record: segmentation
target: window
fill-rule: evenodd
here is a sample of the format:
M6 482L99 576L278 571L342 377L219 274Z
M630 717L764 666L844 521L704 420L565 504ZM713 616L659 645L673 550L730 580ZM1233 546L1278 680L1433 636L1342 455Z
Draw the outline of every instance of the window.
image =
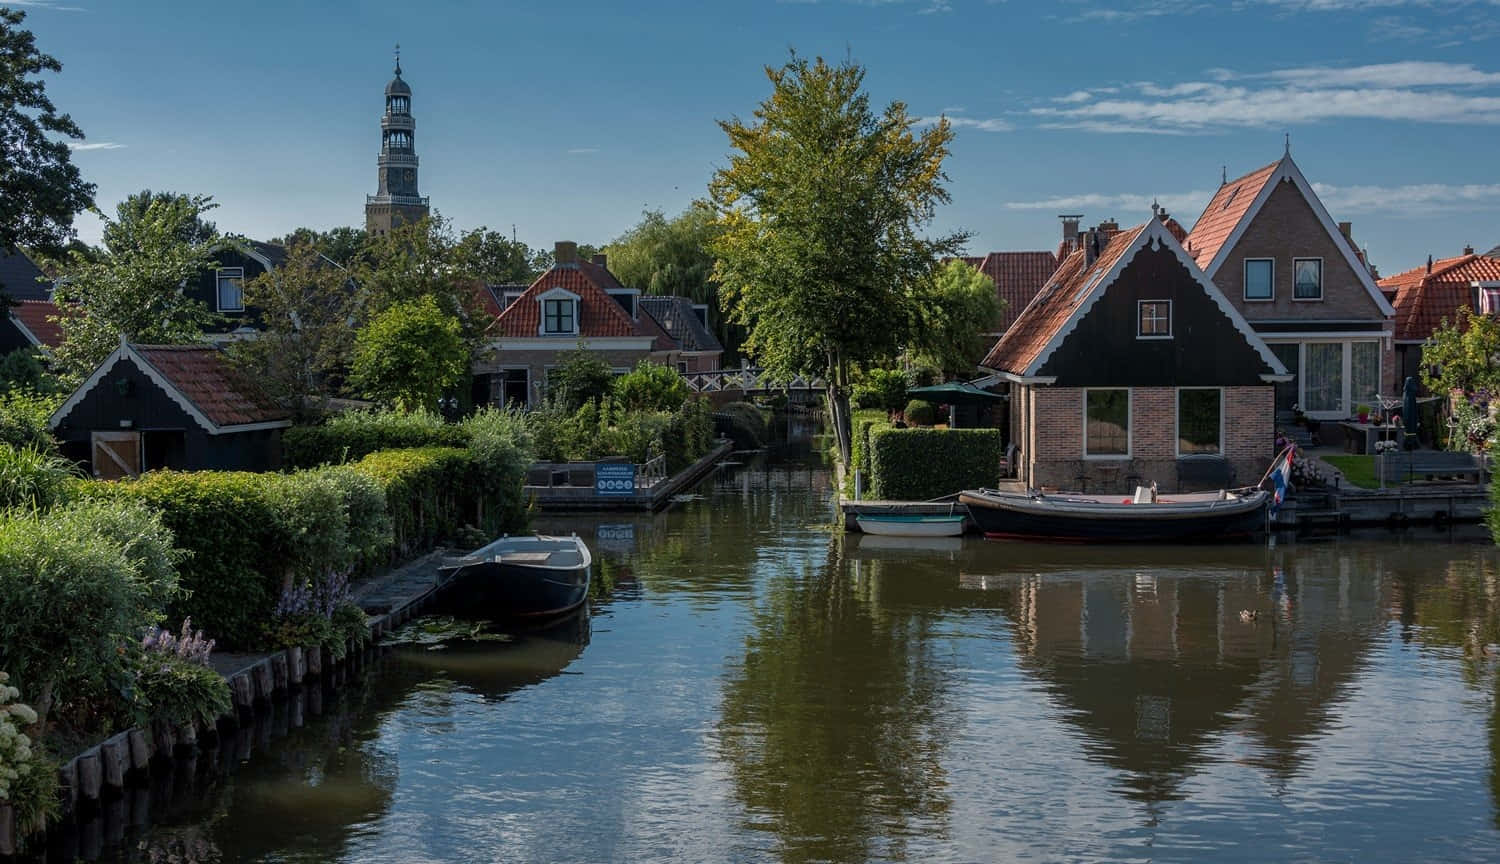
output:
M1304 347L1304 378L1303 385L1304 399L1303 410L1309 412L1344 412L1343 395L1343 343L1306 343Z
M1486 286L1479 287L1479 311L1483 314L1493 315L1500 314L1500 287Z
M1107 456L1129 456L1129 418L1130 398L1128 389L1087 389L1085 395L1084 455L1088 457Z
M1144 300L1138 302L1138 338L1156 338L1160 339L1171 338L1171 300Z
M1274 300L1274 259L1245 259L1244 266L1244 287L1243 296L1245 300Z
M1312 259L1294 259L1294 299L1301 300L1321 300L1323 296L1322 287L1322 259L1310 258Z
M1216 388L1185 388L1178 391L1177 433L1179 454L1217 454L1222 452L1222 391Z
M1358 403L1379 407L1380 403L1377 397L1380 390L1380 370L1379 343L1375 341L1350 343L1350 396L1352 403L1349 408L1351 414Z
M575 333L574 312L574 301L570 299L546 299L544 303L544 332L549 334L570 333Z
M244 310L243 293L243 283L244 273L243 268L221 268L216 270L217 298L219 312L239 312Z

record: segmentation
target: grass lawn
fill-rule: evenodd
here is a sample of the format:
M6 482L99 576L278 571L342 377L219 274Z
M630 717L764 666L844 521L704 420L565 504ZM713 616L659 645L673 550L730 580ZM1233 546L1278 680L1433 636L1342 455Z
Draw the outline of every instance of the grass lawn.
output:
M1348 484L1367 489L1379 489L1379 483L1375 471L1374 455L1318 455L1320 459L1340 471Z

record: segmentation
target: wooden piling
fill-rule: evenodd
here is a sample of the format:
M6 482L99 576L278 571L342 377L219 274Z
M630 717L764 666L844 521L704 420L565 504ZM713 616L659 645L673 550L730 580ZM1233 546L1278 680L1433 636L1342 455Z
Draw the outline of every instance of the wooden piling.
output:
M80 794L91 802L99 799L103 782L103 777L99 749L95 747L81 754L76 761Z
M303 647L292 647L287 649L288 667L288 680L293 685L301 685L307 673L307 666Z
M11 805L7 803L0 803L0 855L7 856L16 854L17 848L17 842L14 811Z
M134 770L139 771L146 770L149 766L153 753L150 739L143 730L137 727L130 730L128 735L131 763Z
M100 746L100 753L104 783L115 790L124 787L126 775L130 768L130 756L129 733L120 733L104 741Z

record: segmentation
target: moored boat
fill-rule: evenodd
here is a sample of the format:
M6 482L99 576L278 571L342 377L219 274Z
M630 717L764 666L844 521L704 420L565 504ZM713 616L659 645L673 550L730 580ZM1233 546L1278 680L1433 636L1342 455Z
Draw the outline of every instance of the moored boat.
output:
M875 535L907 537L947 537L960 535L963 531L966 515L962 513L934 515L914 514L872 514L862 513L855 516L857 525L863 533Z
M577 609L587 598L591 574L592 556L586 544L576 536L532 535L501 538L462 557L445 562L438 570L453 583L448 593L460 597L465 608L496 618L524 617L535 618L558 616Z
M1133 498L1073 493L1014 493L983 489L961 492L959 500L968 506L971 517L987 538L1052 540L1072 542L1141 542L1212 541L1252 537L1266 530L1266 511L1271 495L1263 490L1220 491L1156 496L1142 490Z

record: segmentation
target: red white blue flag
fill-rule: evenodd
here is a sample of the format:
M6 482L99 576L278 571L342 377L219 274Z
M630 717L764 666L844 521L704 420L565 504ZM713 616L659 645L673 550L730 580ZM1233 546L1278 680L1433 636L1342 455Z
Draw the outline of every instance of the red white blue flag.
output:
M1271 511L1274 514L1282 504L1291 482L1291 466L1295 449L1289 446L1273 467L1269 475L1273 485Z

